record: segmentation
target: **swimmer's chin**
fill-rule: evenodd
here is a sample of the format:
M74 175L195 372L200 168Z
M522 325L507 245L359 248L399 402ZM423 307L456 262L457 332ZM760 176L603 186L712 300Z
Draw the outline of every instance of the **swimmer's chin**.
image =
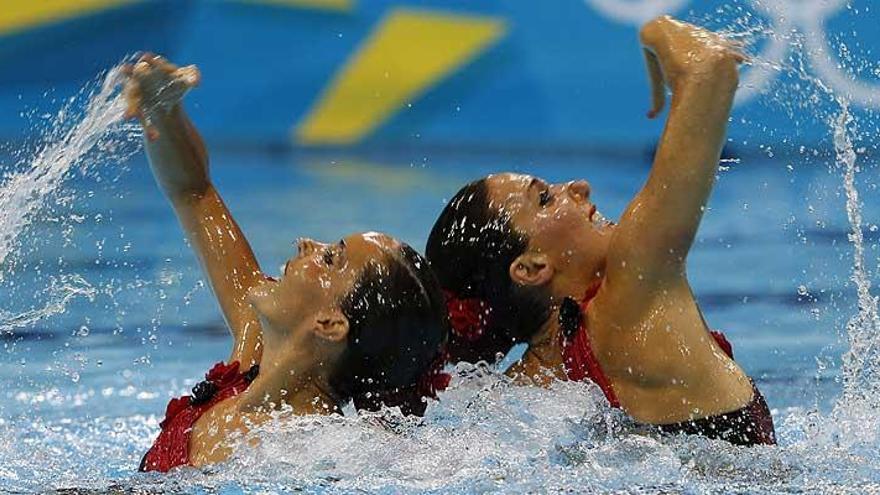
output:
M587 220L592 226L592 227L598 231L603 232L613 229L615 227L615 223L602 214L595 205L591 205L587 211Z
M611 229L616 225L613 221L607 218L598 211L595 211L590 220L596 229L603 231L606 230Z

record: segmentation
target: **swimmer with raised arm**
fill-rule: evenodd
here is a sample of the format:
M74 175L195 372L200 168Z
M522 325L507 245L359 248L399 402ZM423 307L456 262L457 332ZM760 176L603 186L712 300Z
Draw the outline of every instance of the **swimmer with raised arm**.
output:
M453 360L492 360L518 342L529 344L523 358L507 372L522 381L545 384L552 379L591 380L599 386L612 406L620 407L637 422L667 433L695 433L743 445L776 443L772 418L759 390L733 359L730 346L720 333L711 332L690 289L685 264L715 178L743 56L719 35L663 16L646 24L640 32L654 96L649 118L663 110L667 85L672 94L670 113L647 181L615 225L602 217L590 199L590 185L583 180L551 185L531 175L495 174L464 186L445 207L430 234L426 253L447 295L452 331L449 350Z
M447 326L442 293L425 260L408 246L380 233L353 234L331 245L304 239L298 241L298 253L287 261L279 280L264 276L247 241L209 178L206 150L199 135L182 108L181 99L200 79L195 66L179 68L156 56L146 55L127 69L129 77L126 87L130 117L138 117L144 126L148 158L158 184L169 199L209 281L234 340L229 363L218 363L190 395L170 401L160 434L143 459L140 470L165 471L180 465L198 466L225 460L235 445L229 438L247 431L247 425L266 421L273 412L287 406L294 414L324 414L337 412L350 399L358 409L374 410L383 406L398 407L406 414L423 414L426 396L432 396L444 377L438 373Z

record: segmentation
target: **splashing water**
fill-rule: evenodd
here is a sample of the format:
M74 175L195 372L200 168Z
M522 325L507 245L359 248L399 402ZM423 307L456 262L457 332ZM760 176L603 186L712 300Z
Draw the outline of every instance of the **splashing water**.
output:
M858 300L858 311L846 324L848 349L842 358L843 392L832 416L838 420L845 420L849 426L861 429L861 434L850 440L860 443L876 443L880 418L876 415L880 404L880 334L880 316L878 312L878 298L871 294L871 281L865 259L865 242L863 230L862 209L856 178L859 168L857 161L859 156L853 147L854 121L846 101L840 100L841 112L832 120L833 141L838 165L843 171L847 216L851 229L849 236L853 249L853 265L851 279L856 289Z
M768 48L763 52L769 59L756 56L744 65L751 66L742 81L739 96L743 96L743 87L753 93L751 85L770 76L779 78L772 92L765 90L766 103L787 113L794 124L815 119L830 129L834 153L835 170L842 171L843 187L846 199L845 208L849 231L847 237L852 247L852 265L849 280L854 285L857 298L856 312L847 322L845 336L847 347L841 358L842 394L836 405L836 412L864 410L880 406L880 313L878 309L878 298L871 293L871 275L866 259L866 250L876 246L866 245L863 207L856 179L862 167L859 163L860 153L853 144L862 137L850 107L850 100L874 100L865 96L873 91L858 80L875 67L870 59L858 60L852 48L861 46L857 38L845 43L843 36L830 33L816 33L793 24L788 30L779 30L753 17L753 11L733 2L717 9L715 15L724 18L732 12L737 16L720 30L754 50L762 40ZM796 5L788 2L754 2L757 12L773 12L775 17L789 15ZM866 109L863 122L876 131L877 112ZM808 163L813 156L822 156L821 151L800 146L800 155ZM852 9L855 2L836 2L857 15L858 9ZM703 19L707 24L716 23L720 20L709 17ZM774 133L774 129L761 128L761 132ZM789 83L781 82L784 76L790 78Z
M130 127L122 126L122 117L125 107L125 101L120 91L123 75L118 67L110 70L104 79L99 92L88 94L88 105L82 118L73 127L67 124L76 115L72 113L78 101L75 97L57 113L53 124L44 137L45 143L27 164L24 171L8 176L0 188L0 266L14 252L15 242L27 232L27 228L54 193L62 186L69 171L77 167L94 167L101 161L112 161L123 160L137 149L128 149L121 153L113 146L118 142L116 133L121 130L132 131Z
M795 448L829 449L844 457L859 455L863 460L876 459L880 452L877 443L880 438L880 338L880 314L877 297L872 294L871 272L866 258L877 246L868 244L863 216L864 205L860 196L858 176L864 167L864 156L854 143L863 138L857 124L862 123L876 132L877 112L865 109L862 121L852 113L849 102L855 98L865 100L866 86L856 82L873 68L871 57L859 61L851 48L861 44L855 39L845 42L842 35L833 35L828 39L817 37L815 32L793 26L788 30L778 30L753 17L752 12L733 2L715 11L721 18L732 11L736 17L723 30L753 49L762 41L765 45L764 52L771 60L754 57L747 65L751 66L742 81L747 92L740 91L740 97L755 96L752 86L770 76L778 77L772 91L765 89L763 103L785 112L795 125L812 120L822 123L830 130L834 154L833 174L841 173L848 227L847 238L852 249L849 279L856 294L856 307L841 333L846 345L840 359L841 393L829 414L822 415L815 411L793 414L786 418ZM794 8L792 3L756 2L759 12ZM813 158L825 155L821 151L800 146L800 156L805 162L818 165ZM876 481L877 473L872 469L860 474ZM759 132L771 134L781 130L762 127ZM843 90L860 94L840 94ZM720 19L706 19L710 24Z
M22 252L22 242L27 240L30 227L48 212L65 203L62 193L64 184L74 173L85 174L103 164L122 163L132 154L137 152L140 134L137 126L123 122L122 118L125 107L125 100L121 91L123 76L119 66L106 73L98 88L93 84L87 85L80 94L69 99L54 117L48 129L44 131L36 152L18 152L19 162L9 167L0 188L0 284L16 271L18 254ZM72 298L84 295L92 299L95 292L81 276L63 273L51 279L40 306L20 312L0 309L0 332L28 325L64 310L65 306ZM79 111L84 100L86 104L84 111Z
M242 447L229 462L203 470L184 469L169 475L135 474L133 468L157 431L159 417L168 397L186 393L193 382L178 379L198 374L191 364L207 354L200 342L195 352L176 347L162 352L187 365L174 369L150 368L144 380L133 379L131 353L95 346L106 359L121 355L112 372L82 380L73 388L34 386L6 396L6 401L27 411L19 417L0 416L0 490L41 491L76 488L116 492L292 492L350 493L355 492L416 493L502 492L771 493L785 492L880 493L878 393L880 389L880 328L876 297L872 297L857 179L861 155L855 151L853 120L844 101L841 112L831 119L837 163L843 175L853 255L852 278L858 297L858 311L845 328L849 347L843 358L843 394L830 415L804 408L776 411L781 447L744 449L697 437L656 438L628 431L625 419L607 406L596 388L584 383L556 383L549 390L515 386L494 370L460 368L452 388L430 407L424 421L413 421L393 414L334 417L287 417L256 429L260 442ZM120 121L123 105L118 92L119 74L111 71L98 91L91 94L81 121L62 109L55 120L73 125L58 125L47 133L44 146L0 185L0 278L14 262L30 226L62 191L70 173L124 158L131 150L119 150L119 144L140 136ZM0 330L26 326L63 310L74 297L94 298L100 289L76 274L62 274L46 291L48 302L26 312L0 311ZM825 88L801 66L767 69L793 71L800 78ZM792 102L787 109L796 112L804 109Z
M41 307L18 313L11 312L0 309L0 333L13 331L18 328L27 328L42 320L65 311L68 302L77 297L84 297L93 302L98 291L81 276L76 274L62 275L56 278L51 278L49 288L45 291L47 302Z

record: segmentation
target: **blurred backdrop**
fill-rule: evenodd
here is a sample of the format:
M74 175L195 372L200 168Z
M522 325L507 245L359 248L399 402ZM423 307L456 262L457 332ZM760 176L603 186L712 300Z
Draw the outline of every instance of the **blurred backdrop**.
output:
M876 19L868 1L818 0L551 0L187 0L165 1L103 0L4 0L0 15L0 139L22 139L28 127L19 113L56 109L58 101L124 58L143 49L159 53L180 64L197 64L203 72L203 83L188 99L188 108L212 147L399 148L474 150L542 150L588 152L643 152L658 136L662 123L647 121L648 86L637 38L639 24L664 11L741 35L757 58L754 66L745 71L731 136L747 149L755 136L762 145L813 143L829 133L823 122L794 117L799 75L785 68L805 66L840 94L848 95L856 107L873 108L877 67L869 62L871 42L877 41ZM777 89L787 79L785 91Z
M854 335L873 350L876 332L848 321L877 303L858 299L853 280L859 274L876 279L880 247L880 172L867 155L876 151L879 68L871 48L880 44L874 0L193 0L0 0L0 195L0 345L0 491L25 492L20 486L82 486L81 481L127 478L155 431L155 417L170 397L186 391L200 372L228 353L228 334L215 302L163 196L154 183L135 127L109 125L115 118L81 117L89 97L70 98L99 86L103 72L145 49L182 64L198 64L203 84L186 97L186 107L208 142L212 177L270 275L296 251L290 243L300 235L332 242L347 233L380 229L420 249L445 202L467 181L505 169L533 173L554 182L587 177L602 212L616 218L643 183L664 119L646 120L650 94L638 40L638 26L663 11L729 33L746 44L755 61L745 69L731 124L729 150L689 261L689 278L708 322L731 337L739 363L757 380L781 424L814 424L814 418L790 411L830 408L840 391L840 362ZM858 117L857 161L846 164L831 151L832 121L841 111L826 92L848 99ZM556 476L559 467L521 463L556 448L511 450L509 464ZM496 452L463 469L481 479L495 480ZM640 472L630 461L613 469L612 477L626 480ZM863 240L863 261L853 263L853 243L860 228ZM795 474L823 471L826 459L821 455ZM496 417L499 432L509 432L504 408ZM861 474L860 468L831 463L830 469ZM120 435L116 420L137 430ZM354 450L373 452L357 441Z

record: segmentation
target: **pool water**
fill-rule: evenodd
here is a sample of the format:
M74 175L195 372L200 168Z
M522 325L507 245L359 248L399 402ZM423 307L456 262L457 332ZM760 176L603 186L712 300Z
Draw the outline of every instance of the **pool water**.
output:
M168 204L154 184L134 130L126 127L97 153L117 158L74 163L44 195L47 201L34 210L5 257L0 280L0 337L3 341L0 385L0 491L192 492L447 493L473 492L788 493L811 491L864 493L880 489L879 416L869 403L841 404L841 357L846 350L847 323L858 310L843 170L830 150L741 157L725 162L689 262L689 276L709 324L728 333L737 359L763 390L776 420L781 446L746 449L696 437L658 439L630 432L619 414L607 408L593 386L562 382L547 390L512 386L494 369L461 366L451 387L420 422L389 415L286 418L259 431L260 444L242 449L229 462L200 471L187 468L170 475L136 473L138 462L156 434L168 399L188 391L214 362L227 358L231 345L222 320ZM525 171L555 181L586 177L592 184L594 200L606 215L616 217L645 180L651 155L635 148L613 157L526 154L312 153L245 152L219 149L211 151L211 174L269 274L295 251L291 243L300 235L331 241L353 231L381 230L422 248L434 219L446 201L466 181L496 171ZM863 231L867 277L878 268L878 171L863 152L856 178L863 202ZM17 154L0 161L11 174L27 169Z

